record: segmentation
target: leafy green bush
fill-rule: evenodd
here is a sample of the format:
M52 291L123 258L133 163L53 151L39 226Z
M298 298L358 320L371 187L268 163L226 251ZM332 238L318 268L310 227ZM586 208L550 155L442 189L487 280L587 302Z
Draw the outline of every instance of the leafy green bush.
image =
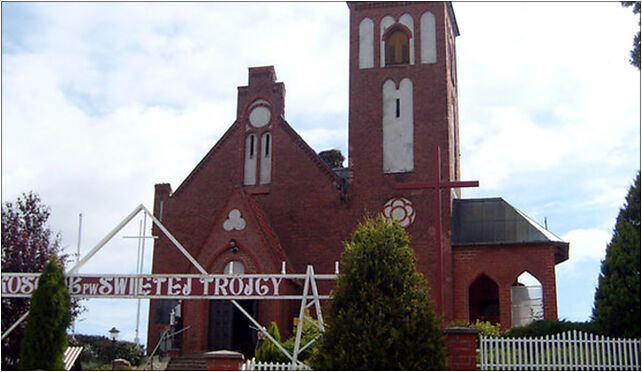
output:
M454 321L449 324L449 327L463 327L475 329L479 330L479 335L482 335L490 337L500 337L502 334L501 327L499 323L493 324L488 321L480 321L478 318L475 323L471 323L464 321Z
M300 344L300 348L304 347L308 343L318 336L320 332L317 327L305 321L303 324L302 334ZM297 330L295 326L291 337L286 340L283 344L283 346L288 352L293 353L296 339L296 334ZM298 361L305 361L309 359L316 349L317 345L313 344L298 355ZM285 361L289 362L285 356L281 353Z
M266 338L257 352L256 357L257 361L279 363L289 363L290 361L270 340ZM280 342L280 335L277 324L275 322L271 322L271 326L268 331L271 336L280 343L282 347L292 355L295 345L297 328L295 326L292 332L292 336L283 342ZM318 336L320 332L316 327L306 321L303 326L300 344L300 348L304 346ZM313 353L316 347L317 346L313 344L298 355L298 361L306 361Z

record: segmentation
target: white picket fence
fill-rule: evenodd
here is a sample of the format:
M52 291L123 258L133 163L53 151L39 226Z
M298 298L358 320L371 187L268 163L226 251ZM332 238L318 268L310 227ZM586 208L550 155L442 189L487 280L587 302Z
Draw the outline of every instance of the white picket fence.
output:
M260 362L256 361L254 357L241 365L241 370L246 371L282 371L293 370L291 363L276 363L268 362L270 363ZM296 367L296 371L309 371L312 369L305 364L299 363Z
M534 338L499 338L480 336L479 362L478 367L482 370L640 370L640 340L624 339L615 339L574 331L569 331L558 335Z

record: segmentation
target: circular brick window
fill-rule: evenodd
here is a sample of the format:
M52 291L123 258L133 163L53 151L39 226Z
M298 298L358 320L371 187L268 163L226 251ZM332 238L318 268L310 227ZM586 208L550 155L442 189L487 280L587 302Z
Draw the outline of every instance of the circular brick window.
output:
M253 108L249 116L249 120L252 126L259 128L264 126L269 123L271 117L271 113L268 107L262 106L258 106Z

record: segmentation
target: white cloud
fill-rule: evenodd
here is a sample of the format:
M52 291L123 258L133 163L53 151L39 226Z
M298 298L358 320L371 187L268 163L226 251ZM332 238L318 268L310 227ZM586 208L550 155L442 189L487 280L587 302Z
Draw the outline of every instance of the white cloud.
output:
M298 130L298 132L305 141L313 148L318 151L322 151L336 148L341 150L347 148L347 143L343 144L343 140L347 138L347 130L344 128L333 129L335 128L320 128Z
M562 236L562 239L570 243L569 256L569 260L558 267L564 270L572 270L578 262L586 260L600 261L604 258L606 251L606 246L610 240L612 234L605 230L593 228L587 229L577 229L570 231Z
M82 334L97 335L109 337L108 331L113 327L119 330L118 340L133 341L135 339L137 300L122 300L118 301L102 299L89 299L81 303L89 310L81 315L75 324L75 330L77 334ZM147 344L146 331L148 322L149 300L142 300L140 308L139 331L139 335L140 343Z
M472 123L466 127L466 136L462 136L462 145L468 153L475 154L467 162L467 174L471 177L484 180L484 187L495 188L513 174L528 170L529 172L549 169L559 164L564 155L564 139L557 130L538 126L516 108L512 107L495 109L492 116L486 124ZM554 148L558 151L549 151Z
M520 177L537 178L572 172L581 167L584 175L593 172L590 178L610 179L609 189L623 181L621 176L617 179L607 176L605 172L627 170L632 175L639 165L639 136L640 118L639 86L630 82L639 80L639 72L628 64L628 52L635 29L635 20L626 23L631 12L618 4L554 3L531 4L507 3L483 4L454 4L463 34L458 39L461 137L465 177L479 178L484 188L501 190L500 185ZM497 15L497 21L489 22L489 15ZM480 63L461 62L472 58ZM608 188L602 188L596 194L607 192ZM501 17L511 12L515 15ZM545 18L546 27L541 26Z

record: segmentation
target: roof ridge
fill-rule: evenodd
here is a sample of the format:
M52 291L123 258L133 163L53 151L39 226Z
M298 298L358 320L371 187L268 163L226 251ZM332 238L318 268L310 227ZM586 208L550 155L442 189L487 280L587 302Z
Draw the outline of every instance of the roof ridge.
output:
M548 240L555 241L564 242L562 239L552 232L542 226L536 221L514 206L507 202L506 203L525 219L540 233L544 235Z
M180 193L193 179L201 170L213 155L216 154L227 140L229 140L240 125L238 120L235 121L207 153L188 175L178 187L170 196L170 198Z
M292 127L281 115L280 119L283 124L284 132L290 136L297 146L303 150L308 156L332 182L338 183L340 184L342 182L340 178L318 155L307 143Z

